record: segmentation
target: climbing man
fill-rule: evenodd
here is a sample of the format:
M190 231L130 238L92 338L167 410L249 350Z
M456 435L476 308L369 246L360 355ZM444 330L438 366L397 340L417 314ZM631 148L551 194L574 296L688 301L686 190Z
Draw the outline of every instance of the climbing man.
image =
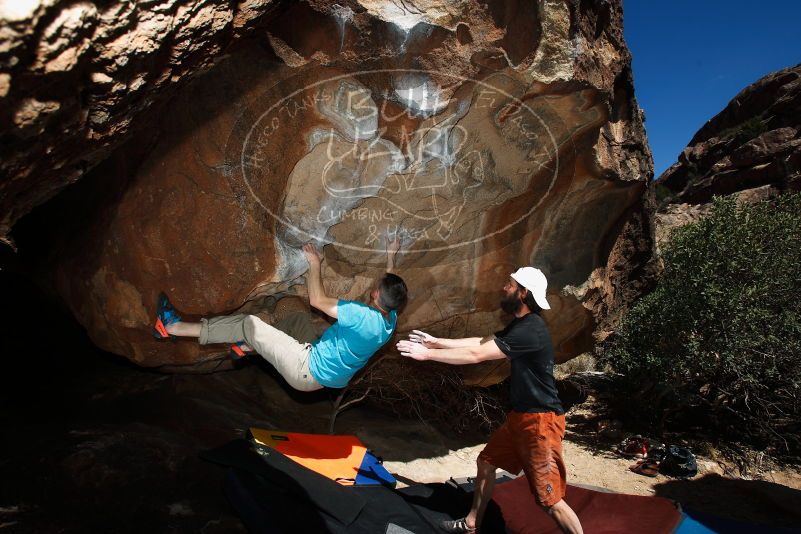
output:
M535 501L548 512L564 533L583 533L577 514L563 499L566 488L566 470L562 455L562 441L565 430L564 410L558 397L553 373L554 353L548 329L540 314L541 310L551 309L546 298L547 279L541 270L531 267L524 267L511 274L503 289L501 308L515 318L502 330L486 338L440 339L415 329L408 339L398 342L397 348L403 356L418 360L430 360L457 365L507 358L511 361L511 411L503 425L495 431L477 461L477 475L472 506L466 517L441 524L445 531L456 533L475 533L482 520L494 487L496 469L501 468L516 474L523 470Z
M182 321L165 294L159 296L155 334L159 338L177 336L198 338L200 344L233 343L240 352L256 352L271 364L293 388L302 391L314 391L324 387L344 388L349 381L392 336L397 322L397 315L407 301L407 287L402 278L393 273L395 257L400 245L399 237L387 244L387 272L375 283L365 303L334 298L327 295L321 281L321 258L312 243L303 245L303 252L309 264L307 280L310 305L336 320L317 340L308 334L312 330L310 313L299 312L272 325L253 315L242 314L201 319L198 323Z

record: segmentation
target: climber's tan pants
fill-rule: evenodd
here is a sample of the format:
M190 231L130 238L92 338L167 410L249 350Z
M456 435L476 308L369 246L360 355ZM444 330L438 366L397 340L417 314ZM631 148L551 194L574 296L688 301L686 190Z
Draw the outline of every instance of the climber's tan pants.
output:
M255 316L243 314L202 319L199 344L232 343L244 341L255 350L277 370L292 388L301 391L313 391L323 387L314 379L309 370L310 344L317 336L308 314L299 311L288 316L272 326Z

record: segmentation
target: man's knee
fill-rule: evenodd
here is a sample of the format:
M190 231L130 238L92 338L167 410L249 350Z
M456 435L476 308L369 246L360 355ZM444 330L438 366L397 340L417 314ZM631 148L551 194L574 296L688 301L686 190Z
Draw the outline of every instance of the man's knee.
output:
M480 457L477 457L477 467L479 473L492 474L497 470L497 467L487 462Z

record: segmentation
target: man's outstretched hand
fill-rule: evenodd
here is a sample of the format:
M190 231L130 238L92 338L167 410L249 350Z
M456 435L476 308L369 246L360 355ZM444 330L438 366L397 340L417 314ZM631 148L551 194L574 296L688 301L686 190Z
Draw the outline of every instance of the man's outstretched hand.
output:
M427 349L421 344L406 340L401 340L396 345L396 347L402 356L422 361L427 359Z
M312 243L307 243L303 245L303 252L310 266L317 265L315 266L320 266L321 262L320 256L316 249Z
M413 330L409 335L409 340L412 342L421 344L427 348L437 348L438 339L422 331L418 330Z

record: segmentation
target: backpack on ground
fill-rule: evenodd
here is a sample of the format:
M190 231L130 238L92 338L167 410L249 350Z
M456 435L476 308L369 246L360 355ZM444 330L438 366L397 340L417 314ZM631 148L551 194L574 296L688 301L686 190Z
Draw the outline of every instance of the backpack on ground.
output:
M682 478L694 477L697 473L697 462L692 452L687 448L670 445L665 452L664 458L659 465L659 471L668 476Z

